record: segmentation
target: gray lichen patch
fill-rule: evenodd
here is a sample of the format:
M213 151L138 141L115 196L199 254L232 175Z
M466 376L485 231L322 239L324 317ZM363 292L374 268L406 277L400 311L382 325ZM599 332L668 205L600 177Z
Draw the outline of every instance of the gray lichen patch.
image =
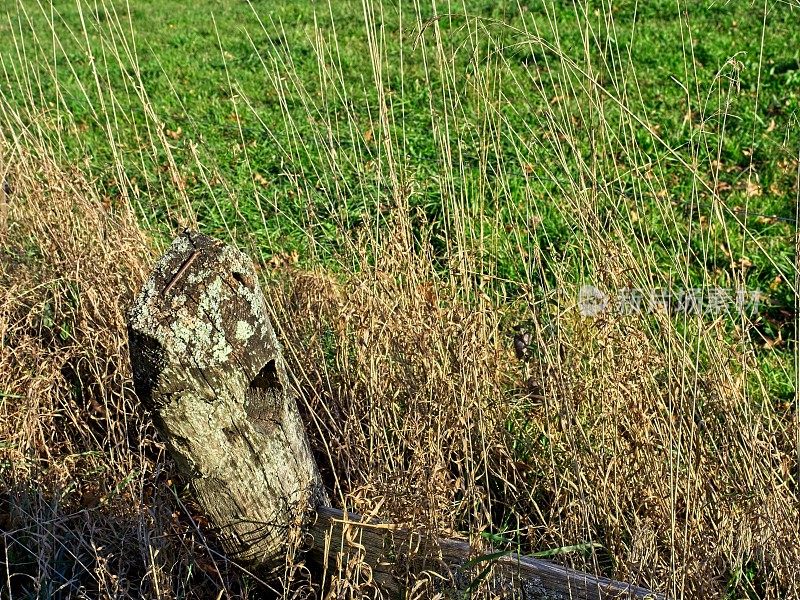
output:
M143 329L148 327L148 324L152 322L153 318L151 310L152 303L150 300L155 293L155 282L151 276L145 283L131 311L129 318L129 325L136 329Z
M229 290L223 293L223 283L221 277L216 277L206 288L203 292L198 305L200 316L206 317L204 323L209 329L206 341L208 354L204 357L198 354L198 365L202 366L201 361L209 359L217 363L222 363L227 361L233 349L227 340L221 306L226 301Z
M236 325L236 330L235 335L237 340L239 340L243 342L247 342L254 333L254 329L249 323L245 321L239 320Z
M172 255L191 251L193 248L190 239L188 235L181 235L174 239L168 251L167 255Z
M226 308L236 301L235 295L219 276L210 277L207 272L204 277L199 277L195 280L203 284L195 286L194 293L173 297L173 317L158 328L160 339L178 356L183 356L198 368L202 369L229 361L234 349L228 338L227 330L231 327L232 323L225 313ZM254 328L245 321L237 320L235 327L235 339L240 342L247 341L254 332ZM198 298L196 303L187 300L187 296Z
M249 307L249 312L252 317L252 324L258 329L263 330L268 338L267 342L275 350L279 350L279 343L271 326L267 308L263 296L260 292L260 290L243 287L240 292Z

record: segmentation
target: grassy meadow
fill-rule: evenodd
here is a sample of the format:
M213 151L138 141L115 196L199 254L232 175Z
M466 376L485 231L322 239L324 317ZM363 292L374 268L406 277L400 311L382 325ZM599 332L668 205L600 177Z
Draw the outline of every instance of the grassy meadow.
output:
M800 194L800 7L796 0L712 2L404 1L175 2L3 0L0 22L0 528L3 598L223 598L376 596L377 592L354 565L341 565L322 590L301 562L288 562L282 582L268 582L227 560L132 392L126 342L125 313L158 253L186 226L237 244L255 259L291 369L311 443L336 506L449 535L469 536L478 552L512 549L647 587L675 598L799 598L800 435L797 394L798 201ZM609 308L593 317L581 310L580 290L588 284L608 295ZM409 597L434 597L434 583L409 580ZM630 310L631 293L643 295L643 311ZM758 295L758 307L736 306L741 297ZM528 342L518 357L513 340L524 333ZM670 300L650 311L650 297ZM700 298L702 311L680 299Z

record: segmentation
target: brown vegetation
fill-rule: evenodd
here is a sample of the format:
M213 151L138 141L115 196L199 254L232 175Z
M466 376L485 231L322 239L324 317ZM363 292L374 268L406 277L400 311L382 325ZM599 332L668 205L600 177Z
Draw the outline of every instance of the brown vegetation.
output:
M339 505L428 530L473 532L500 532L526 551L590 543L603 545L596 552L565 554L570 564L691 597L715 597L725 592L732 568L753 561L762 566L758 593L770 597L798 594L796 533L797 495L791 475L795 415L780 412L746 380L747 355L710 327L697 332L709 357L702 363L665 317L658 339L625 319L598 321L581 318L574 309L555 313L536 303L531 328L535 357L525 364L513 355L510 326L526 307L496 306L487 297L438 276L403 213L393 217L394 237L378 243L377 262L341 276L286 268L271 273L267 290L296 380L316 456ZM186 498L132 393L126 347L125 312L153 257L128 208L106 204L80 172L60 169L46 154L5 147L11 189L0 279L2 480L4 580L11 595L172 596L187 593L206 598L215 589L235 595L249 595L237 572L204 544L207 530L184 504ZM343 581L354 587L356 576L343 566Z
M451 197L442 200L449 234L435 258L429 233L408 202L418 183L398 141L383 132L387 154L361 183L387 196L377 226L345 231L337 269L300 268L295 257L260 265L265 292L297 386L300 407L323 476L336 506L443 534L470 534L478 551L490 547L542 553L573 566L686 598L800 597L800 574L797 408L772 396L762 356L774 350L755 341L755 325L743 315L738 323L697 315L680 324L666 314L583 318L576 307L575 265L562 256L542 257L547 235L537 231L542 216L510 206L519 222L509 236L524 259L527 281L514 281L517 295L490 292L501 276L483 263L495 250L490 217L464 204L456 183L468 170L454 158L442 162ZM161 135L141 152L166 157L158 182L146 189L120 175L121 196L109 199L84 168L63 165L52 145L24 133L37 116L5 113L0 128L0 174L9 184L0 197L0 592L11 597L251 598L265 595L266 586L220 555L213 533L175 473L131 388L125 314L163 239L140 229L133 205L159 227L170 228L140 206L169 188L185 203L169 221L197 223L152 107L142 100L146 124ZM647 218L685 219L669 195L670 181L649 167L640 194L660 199L648 209L638 196L624 200L641 211L603 221L598 205L617 206L615 145L608 142L577 175L565 170L556 209L580 241L580 268L609 290L670 285L649 252L650 238L632 225ZM594 128L554 109L541 140L513 139L519 156L536 155L526 144L544 143L552 156L580 155L579 138ZM358 565L331 565L337 596L354 598L373 593ZM340 147L331 134L338 126L319 112L318 140L300 141L328 149L331 164L318 167L335 178ZM616 124L604 116L604 96L585 98L575 85L576 102L596 110L603 136L617 140ZM490 189L509 162L481 156L479 186ZM287 569L285 595L309 593L299 556ZM493 126L504 125L493 94L476 95ZM455 157L474 140L441 138L443 156ZM297 178L297 196L312 198L318 182ZM516 356L512 337L522 329L530 341ZM671 242L679 250L696 240L677 232ZM231 233L232 241L252 252L253 239ZM633 134L623 141L632 157L641 151ZM687 176L702 190L699 172L685 163ZM458 125L459 110L451 107L445 116ZM719 218L719 239L729 232ZM689 281L679 264L677 280ZM320 224L310 215L308 231Z

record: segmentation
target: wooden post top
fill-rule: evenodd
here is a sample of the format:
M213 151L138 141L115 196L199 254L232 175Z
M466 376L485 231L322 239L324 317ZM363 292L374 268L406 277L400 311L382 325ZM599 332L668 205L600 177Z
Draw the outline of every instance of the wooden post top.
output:
M280 347L271 325L264 297L256 285L256 274L251 260L238 250L206 236L187 231L175 240L165 255L159 260L136 300L129 319L129 332L138 357L134 364L134 380L139 397L151 409L156 408L153 402L163 401L165 393L182 391L188 382L194 385L201 374L202 391L212 398L221 392L243 392L263 367L273 360L276 384L287 386L285 367L280 359ZM152 393L156 388L161 393L156 397Z

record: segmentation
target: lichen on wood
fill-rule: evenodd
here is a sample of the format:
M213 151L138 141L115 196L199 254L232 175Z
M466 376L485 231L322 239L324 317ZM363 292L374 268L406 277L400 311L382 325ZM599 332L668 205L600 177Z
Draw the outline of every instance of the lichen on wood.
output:
M191 482L200 503L218 529L224 547L232 558L262 567L276 568L283 564L290 532L303 520L298 518L326 498L290 388L285 364L252 263L245 254L212 238L188 231L178 237L157 264L135 302L129 317L129 339L135 386L140 400L152 413L155 423L183 475Z

